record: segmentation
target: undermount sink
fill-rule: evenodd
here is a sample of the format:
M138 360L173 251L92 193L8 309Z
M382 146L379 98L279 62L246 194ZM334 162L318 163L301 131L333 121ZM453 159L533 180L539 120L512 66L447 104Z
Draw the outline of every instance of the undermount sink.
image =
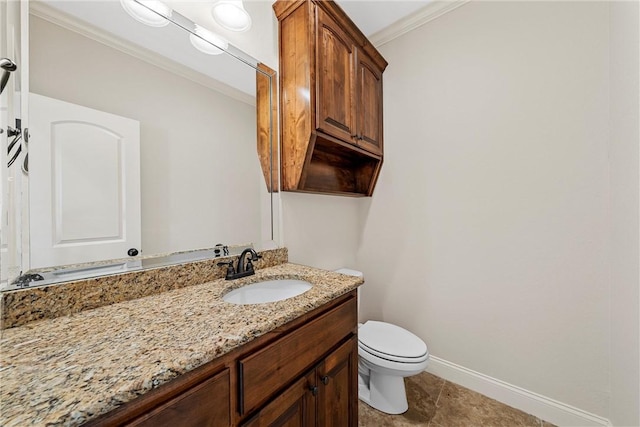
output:
M236 304L256 304L280 301L300 295L311 289L312 285L304 280L292 279L279 279L275 280L268 280L246 285L237 289L231 291L224 295L222 299L226 302Z

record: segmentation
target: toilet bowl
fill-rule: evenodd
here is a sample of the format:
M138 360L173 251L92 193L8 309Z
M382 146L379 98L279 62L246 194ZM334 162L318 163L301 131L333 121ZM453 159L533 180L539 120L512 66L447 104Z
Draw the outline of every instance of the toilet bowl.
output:
M390 414L402 414L408 409L404 378L421 373L426 369L429 357L427 346L422 340L410 332L398 326L384 322L368 321L358 329L359 379L359 399L380 411Z
M408 409L404 378L418 374L425 370L428 363L429 355L427 347L423 340L405 329L389 323L369 320L358 327L358 353L359 357L358 368L358 393L359 399L376 409L389 414L402 414ZM356 275L362 277L362 273L354 270L342 269L336 271L343 274Z

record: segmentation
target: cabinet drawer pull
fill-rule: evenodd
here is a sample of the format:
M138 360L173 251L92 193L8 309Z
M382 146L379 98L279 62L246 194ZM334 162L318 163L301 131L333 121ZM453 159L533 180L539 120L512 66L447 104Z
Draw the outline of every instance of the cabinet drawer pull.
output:
M326 376L321 377L321 380L324 385L327 385L329 382L329 376L328 376L324 375Z
M318 387L316 386L310 386L309 389L314 397L315 396L318 394Z

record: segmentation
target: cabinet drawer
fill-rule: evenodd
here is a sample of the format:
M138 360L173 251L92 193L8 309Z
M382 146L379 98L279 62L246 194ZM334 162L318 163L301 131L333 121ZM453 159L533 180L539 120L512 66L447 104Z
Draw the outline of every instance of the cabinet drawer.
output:
M239 410L241 414L248 413L269 398L272 394L308 369L324 355L328 350L353 331L357 324L357 308L356 299L352 297L343 303L259 351L239 360L239 373L240 395Z
M311 392L310 384L313 384L315 372L299 379L291 386L281 393L263 408L252 418L242 425L242 427L252 427L281 426L294 427L315 425L315 398Z
M127 426L146 427L215 427L230 426L230 375L229 368L225 370L163 404L155 409L131 422Z

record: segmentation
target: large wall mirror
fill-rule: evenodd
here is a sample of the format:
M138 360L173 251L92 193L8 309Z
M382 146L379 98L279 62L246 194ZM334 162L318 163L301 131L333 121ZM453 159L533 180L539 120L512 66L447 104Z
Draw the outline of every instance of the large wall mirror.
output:
M235 249L252 245L258 249L278 247L278 208L273 173L277 172L272 116L258 124L256 85L267 86L260 94L267 97L266 109L272 112L275 78L255 60L176 12L148 11L161 21L153 27L134 20L119 1L31 1L28 17L28 81L21 85L28 112L25 153L11 167L27 184L22 192L22 207L11 230L21 253L3 257L4 290L26 285L33 286L229 254ZM10 259L18 261L19 270L6 266ZM260 157L256 146L270 144ZM4 206L10 212L16 206Z

